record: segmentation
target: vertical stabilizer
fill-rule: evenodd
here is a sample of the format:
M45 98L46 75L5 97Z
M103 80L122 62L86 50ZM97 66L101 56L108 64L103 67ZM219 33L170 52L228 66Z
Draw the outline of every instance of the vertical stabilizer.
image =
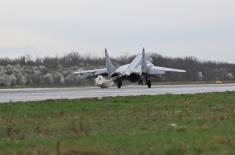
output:
M110 74L114 71L114 67L109 56L107 49L105 47L105 52L106 66L107 70L109 75L112 75Z
M143 48L142 53L142 57L145 57L145 48Z
M142 64L141 65L142 73L147 73L147 62L145 53L145 49L143 47L142 54Z

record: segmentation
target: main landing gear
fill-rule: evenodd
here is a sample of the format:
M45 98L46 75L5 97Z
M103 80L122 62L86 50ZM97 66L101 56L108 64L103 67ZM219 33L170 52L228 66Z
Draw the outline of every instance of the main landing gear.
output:
M148 74L147 76L146 74L145 79L146 83L149 89L150 87L151 89L151 82Z
M147 84L148 88L151 88L151 81L149 80L148 79Z
M120 89L122 85L122 81L118 81L117 83L117 87Z

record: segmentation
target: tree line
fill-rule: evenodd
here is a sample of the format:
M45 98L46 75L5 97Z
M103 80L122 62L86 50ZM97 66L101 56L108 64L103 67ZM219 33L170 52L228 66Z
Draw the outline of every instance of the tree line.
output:
M86 79L87 75L77 75L73 74L74 71L88 69L101 68L105 66L105 59L98 57L94 57L87 55L82 55L77 52L73 52L63 56L47 57L33 59L28 55L13 59L5 58L0 58L0 86L5 87L12 87L21 86L29 87L68 86L92 85L93 79ZM159 78L155 78L158 80L165 81L181 81L185 82L192 81L214 81L219 80L223 81L234 80L235 72L235 64L227 63L223 62L205 61L201 61L194 57L188 57L180 58L168 57L155 53L151 53L149 57L153 64L160 66L168 67L173 68L184 69L188 71L185 73L173 73L164 75ZM134 54L133 56L121 56L116 58L112 58L113 65L122 65L130 62L135 58Z

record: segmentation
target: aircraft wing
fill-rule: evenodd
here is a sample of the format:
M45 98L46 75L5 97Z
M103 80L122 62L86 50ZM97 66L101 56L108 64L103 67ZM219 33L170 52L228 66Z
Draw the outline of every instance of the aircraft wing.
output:
M155 66L151 66L148 71L148 74L153 74L151 75L157 74L155 75L161 74L165 74L165 72L182 72L180 73L187 72L185 70L177 69L163 67Z
M92 73L90 74L98 75L106 73L108 73L107 69L105 68L101 69L97 69L91 70L77 71L73 73L76 74L87 74Z

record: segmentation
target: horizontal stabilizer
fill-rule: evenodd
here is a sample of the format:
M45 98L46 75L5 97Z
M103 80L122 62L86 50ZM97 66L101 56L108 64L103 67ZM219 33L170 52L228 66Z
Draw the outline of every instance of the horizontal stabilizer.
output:
M74 74L90 74L88 73L92 74L91 73L95 75L103 74L104 73L108 73L108 72L106 68L101 69L90 70L78 71L74 72Z
M153 74L151 75L157 74L155 75L160 74L165 74L165 72L176 72L185 73L186 71L185 70L177 69L162 67L157 66L153 66L149 69L148 74Z

